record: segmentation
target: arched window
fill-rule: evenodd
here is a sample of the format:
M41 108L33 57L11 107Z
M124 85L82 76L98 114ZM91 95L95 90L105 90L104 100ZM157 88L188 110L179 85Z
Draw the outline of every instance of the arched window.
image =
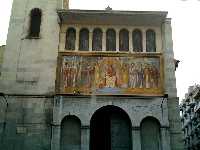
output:
M79 119L75 116L68 116L64 118L61 124L61 138L60 142L61 146L61 150L81 150L81 123Z
M122 29L119 33L119 50L122 51L129 51L129 33L126 29Z
M149 52L156 52L156 35L154 31L150 29L148 31L147 29L146 36L146 51Z
M93 51L101 51L102 49L102 33L101 29L98 28L94 30L93 33L92 48Z
M158 120L152 117L149 117L145 118L142 122L140 128L141 126L141 138L142 150L159 150L161 149L161 145L160 130L160 123L157 121Z
M137 30L134 30L132 35L133 37L133 51L138 52L142 52L143 47L142 46L142 34L140 30L136 29Z
M79 50L84 51L88 51L89 49L89 33L88 29L82 29L80 30L79 39Z
M42 12L39 8L35 8L31 10L30 19L29 35L29 37L39 37L40 32L41 20Z
M66 44L65 48L68 50L75 50L75 46L76 34L76 30L74 28L70 28L67 30L66 37Z
M106 33L106 50L109 51L116 51L116 34L115 30L111 29L108 29Z

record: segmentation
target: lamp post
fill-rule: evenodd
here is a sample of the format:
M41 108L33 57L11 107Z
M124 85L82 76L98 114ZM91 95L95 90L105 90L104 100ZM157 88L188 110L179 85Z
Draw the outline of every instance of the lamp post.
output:
M4 116L3 129L1 140L1 144L3 144L4 135L5 135L6 124L7 118L8 104L7 98L5 94L0 92L0 96L4 99L0 99L1 100L5 102L6 104L6 106Z

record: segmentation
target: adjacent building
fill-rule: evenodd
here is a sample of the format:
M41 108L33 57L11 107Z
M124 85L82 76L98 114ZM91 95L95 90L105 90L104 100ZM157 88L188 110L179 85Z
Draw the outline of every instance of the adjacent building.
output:
M183 133L184 131L184 139L185 149L188 150L199 150L200 148L200 87L199 85L195 85L190 87L187 94L186 94L185 98L182 102L180 106L181 116L182 128Z
M176 89L175 68L174 62L171 20L164 11L119 11L113 10L109 7L105 10L84 10L68 9L68 0L14 0L7 40L7 44L2 67L2 75L0 79L1 105L0 121L1 125L0 136L0 149L7 150L122 150L183 150L178 100Z

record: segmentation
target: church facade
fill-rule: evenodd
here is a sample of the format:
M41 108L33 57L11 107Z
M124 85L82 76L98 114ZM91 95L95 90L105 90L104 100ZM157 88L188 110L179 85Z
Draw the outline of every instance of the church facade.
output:
M7 150L23 150L27 149L34 150L183 150L176 85L171 22L167 16L167 12L157 11L119 11L113 10L109 7L105 10L81 10L69 9L67 0L37 0L33 1L23 0L14 0L6 47L4 54L0 82L1 103L0 120L0 149Z

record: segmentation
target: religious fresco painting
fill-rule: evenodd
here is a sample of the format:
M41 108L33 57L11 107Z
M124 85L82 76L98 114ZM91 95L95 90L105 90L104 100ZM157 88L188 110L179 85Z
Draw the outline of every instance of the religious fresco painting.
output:
M161 61L160 57L128 57L120 56L114 57L93 55L95 56L79 55L74 56L70 55L68 56L62 56L61 81L60 83L61 87L62 93L68 94L72 94L76 93L86 95L94 94L99 95L135 95L139 94L156 95L162 93L162 86Z

